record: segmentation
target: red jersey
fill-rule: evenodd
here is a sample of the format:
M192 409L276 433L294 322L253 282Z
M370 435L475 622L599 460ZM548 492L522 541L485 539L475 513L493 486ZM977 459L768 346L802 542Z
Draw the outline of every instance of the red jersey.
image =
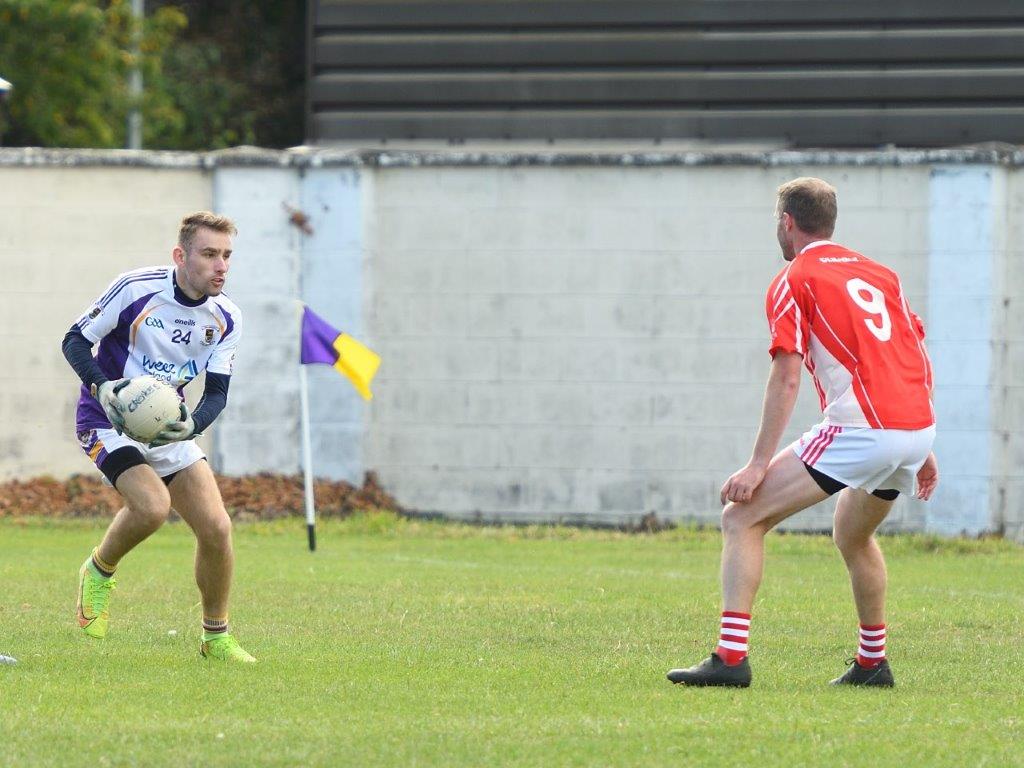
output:
M817 241L809 245L772 280L766 296L766 310L771 333L770 355L780 351L801 354L817 390L824 415L831 425L909 430L923 429L936 422L931 402L932 370L923 341L925 335L922 320L910 310L896 272L858 253L827 241Z

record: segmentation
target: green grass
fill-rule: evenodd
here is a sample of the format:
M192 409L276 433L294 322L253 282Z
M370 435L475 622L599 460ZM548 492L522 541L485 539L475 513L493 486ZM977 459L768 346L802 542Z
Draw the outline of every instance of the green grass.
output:
M857 766L1003 766L1024 764L1024 617L1024 549L999 541L945 543L925 538L886 538L890 570L889 648L898 686L894 691L829 689L826 685L855 649L856 623L841 561L827 538L772 536L766 578L755 611L752 639L754 686L746 691L682 689L664 681L667 668L696 662L710 650L717 632L719 540L714 532L673 531L643 536L562 529L495 529L404 521L381 515L324 525L317 554L306 553L302 521L238 525L233 617L234 632L261 661L251 669L212 666L197 657L200 611L191 573L192 539L182 523L168 526L126 559L119 573L108 640L92 641L81 635L73 619L76 569L103 531L97 522L0 521L0 650L19 657L21 664L0 669L0 766L486 765Z

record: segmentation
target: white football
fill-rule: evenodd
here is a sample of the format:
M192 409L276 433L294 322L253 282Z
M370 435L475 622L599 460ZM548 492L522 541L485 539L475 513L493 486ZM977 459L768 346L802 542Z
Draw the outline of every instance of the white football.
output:
M117 394L123 405L124 430L127 435L138 442L148 443L156 437L168 423L180 420L181 414L180 407L181 401L176 390L164 382L151 376L140 376L133 379Z

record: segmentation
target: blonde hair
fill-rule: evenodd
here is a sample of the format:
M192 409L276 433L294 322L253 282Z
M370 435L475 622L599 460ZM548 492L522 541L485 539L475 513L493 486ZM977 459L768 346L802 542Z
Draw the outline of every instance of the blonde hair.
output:
M185 252L189 253L197 232L201 228L206 228L231 235L237 234L237 228L229 218L207 211L199 211L183 217L179 231L178 244Z
M828 183L820 179L812 177L801 177L785 183L778 187L777 216L787 212L793 219L797 227L804 232L823 237L829 237L833 234L837 217L837 205L836 190Z

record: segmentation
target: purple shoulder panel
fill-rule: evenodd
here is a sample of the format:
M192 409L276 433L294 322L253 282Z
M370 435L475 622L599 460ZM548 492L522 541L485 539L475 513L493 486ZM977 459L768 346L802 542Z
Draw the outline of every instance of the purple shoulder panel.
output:
M117 323L113 330L101 339L96 359L100 368L109 380L115 380L123 377L126 363L129 355L129 342L131 325L148 303L160 290L149 293L134 301L119 314ZM76 412L76 430L80 432L92 429L109 429L111 426L101 406L91 395L87 388L82 385ZM124 288L123 284L120 288L113 289L110 298L118 291ZM138 281L130 278L125 284ZM154 279L152 276L138 279Z
M222 306L218 305L226 320L226 329L218 344L230 335L234 327L234 322L230 313Z
M156 270L154 271L134 274L121 280L112 287L100 300L99 305L104 308L123 290L128 286L135 283L146 281L161 280L166 278L166 270Z
M130 329L132 323L142 311L151 298L160 291L155 291L140 298L124 309L120 314L115 328L101 340L97 357L97 361L101 369L108 378L114 380L123 377L125 366L129 352Z

